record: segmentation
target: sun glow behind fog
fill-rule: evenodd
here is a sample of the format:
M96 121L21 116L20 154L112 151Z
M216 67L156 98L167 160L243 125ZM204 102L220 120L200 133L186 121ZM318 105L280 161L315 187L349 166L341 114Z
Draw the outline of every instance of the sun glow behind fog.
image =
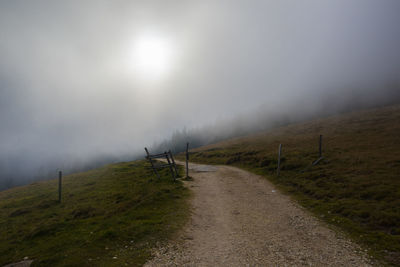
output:
M171 41L167 38L161 35L153 34L145 34L137 37L133 42L130 60L136 75L141 80L159 80L166 77L171 71L173 64L173 51Z

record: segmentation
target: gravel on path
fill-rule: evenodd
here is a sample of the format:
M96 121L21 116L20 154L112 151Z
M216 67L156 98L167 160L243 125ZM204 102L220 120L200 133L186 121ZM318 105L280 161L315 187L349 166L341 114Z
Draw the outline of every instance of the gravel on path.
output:
M192 216L186 227L182 231L178 238L165 245L161 245L153 251L154 258L144 266L368 266L372 265L367 256L359 247L351 242L342 235L330 229L324 224L294 202L287 196L280 193L272 184L262 177L234 167L222 166L217 167L190 163L193 180L185 183L193 190L194 194L192 201Z

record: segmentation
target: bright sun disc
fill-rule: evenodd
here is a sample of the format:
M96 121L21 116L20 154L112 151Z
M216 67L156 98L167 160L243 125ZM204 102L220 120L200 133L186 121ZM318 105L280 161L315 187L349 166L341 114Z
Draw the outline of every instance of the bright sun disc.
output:
M133 53L132 57L133 65L138 74L144 78L149 79L154 79L159 78L164 75L168 72L171 66L171 52L170 42L166 39L160 36L152 35L146 35L140 37L135 41L134 46Z

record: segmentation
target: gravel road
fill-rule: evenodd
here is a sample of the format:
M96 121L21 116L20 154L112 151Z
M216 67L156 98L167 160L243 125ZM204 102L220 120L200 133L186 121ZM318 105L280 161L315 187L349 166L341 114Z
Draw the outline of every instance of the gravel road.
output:
M368 266L372 264L360 248L339 234L337 234L292 201L289 197L278 192L266 179L237 168L225 166L214 167L205 165L191 164L191 176L195 179L185 183L195 192L192 201L192 218L177 238L169 243L154 250L154 258L144 266Z

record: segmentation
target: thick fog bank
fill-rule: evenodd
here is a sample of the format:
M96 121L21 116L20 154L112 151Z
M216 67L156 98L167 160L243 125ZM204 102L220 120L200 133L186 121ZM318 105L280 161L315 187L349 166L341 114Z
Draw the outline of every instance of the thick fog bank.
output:
M143 146L149 146L153 151L171 148L180 151L179 146L188 140L195 146L276 126L355 109L395 103L399 98L400 56L400 0L347 0L205 1L146 1L100 0L96 1L4 0L0 2L0 190L39 179L55 178L59 169L66 173L91 168L110 162L131 160L144 157Z
M400 104L400 85L391 85L378 90L367 90L363 89L351 90L334 90L329 94L322 96L318 94L312 97L304 98L299 98L290 105L285 105L278 109L265 106L261 106L257 109L251 111L226 120L219 120L201 127L189 129L185 128L177 130L169 137L160 142L154 143L150 148L157 153L170 150L176 153L182 152L186 150L186 143L190 142L190 148L194 148L214 143L231 138L238 137L287 125L322 118L329 116L367 109L378 108L387 106Z

